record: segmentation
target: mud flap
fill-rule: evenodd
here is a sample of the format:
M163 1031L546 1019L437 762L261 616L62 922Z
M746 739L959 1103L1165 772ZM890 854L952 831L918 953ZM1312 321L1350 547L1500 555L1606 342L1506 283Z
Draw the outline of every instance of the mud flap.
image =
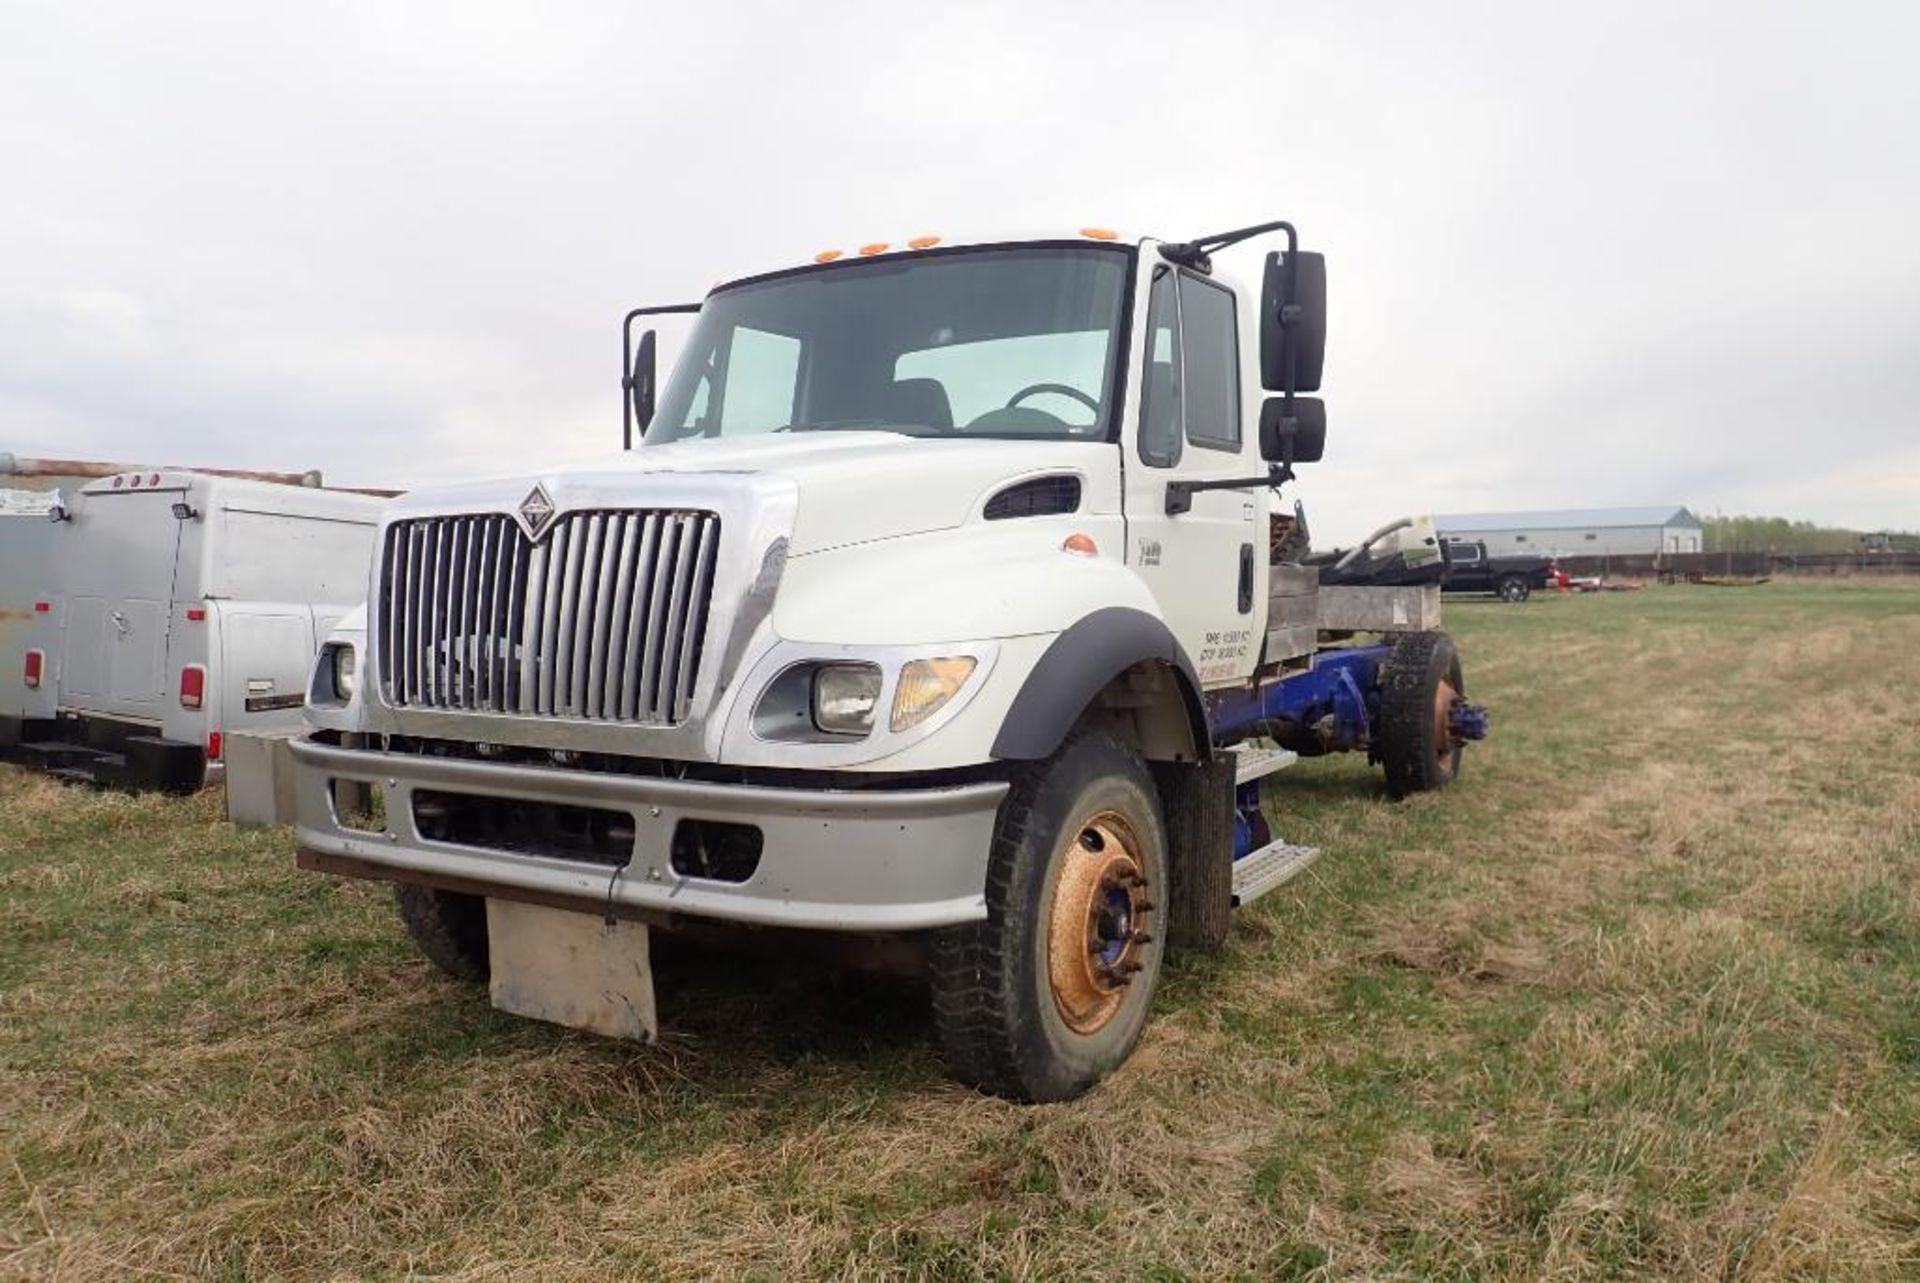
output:
M652 1043L658 1034L646 925L628 921L607 922L600 916L492 898L487 900L492 1003L502 1011L614 1037Z
M1230 923L1234 838L1236 766L1232 754L1222 752L1206 763L1150 763L1161 797L1171 854L1171 909L1168 922L1168 944L1215 953L1224 948Z

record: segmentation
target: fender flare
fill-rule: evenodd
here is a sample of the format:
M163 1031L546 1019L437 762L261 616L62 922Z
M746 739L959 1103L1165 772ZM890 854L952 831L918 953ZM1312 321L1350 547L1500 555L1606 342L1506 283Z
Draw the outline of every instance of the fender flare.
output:
M1184 708L1199 761L1211 757L1211 735L1194 666L1163 621L1145 611L1126 607L1103 607L1082 618L1055 638L1029 673L1009 709L991 748L992 757L1005 760L1038 760L1052 755L1100 690L1127 669L1142 662L1155 662L1171 670Z

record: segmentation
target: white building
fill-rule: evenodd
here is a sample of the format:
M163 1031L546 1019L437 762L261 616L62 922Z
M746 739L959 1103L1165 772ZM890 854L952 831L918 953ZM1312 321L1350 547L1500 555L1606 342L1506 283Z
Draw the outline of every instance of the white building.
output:
M1696 553L1704 550L1701 521L1683 505L1600 509L1528 511L1497 513L1435 514L1433 523L1444 538L1484 541L1492 555L1525 551L1557 556L1648 556L1660 553Z

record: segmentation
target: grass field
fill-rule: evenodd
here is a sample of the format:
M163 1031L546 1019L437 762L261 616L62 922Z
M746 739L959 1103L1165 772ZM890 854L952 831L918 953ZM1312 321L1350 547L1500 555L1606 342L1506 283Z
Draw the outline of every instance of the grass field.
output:
M1280 776L1268 797L1280 830L1328 852L1310 873L1245 913L1223 958L1176 957L1140 1052L1107 1086L1068 1106L1018 1108L949 1086L928 1050L921 994L899 982L753 963L683 965L660 976L665 1041L647 1050L504 1017L415 957L381 890L294 872L288 833L228 830L216 795L178 803L87 793L6 771L0 797L0 1277L918 1278L1920 1278L1920 587L1774 584L1448 607L1473 694L1493 706L1496 728L1450 793L1390 805L1363 760L1311 762Z

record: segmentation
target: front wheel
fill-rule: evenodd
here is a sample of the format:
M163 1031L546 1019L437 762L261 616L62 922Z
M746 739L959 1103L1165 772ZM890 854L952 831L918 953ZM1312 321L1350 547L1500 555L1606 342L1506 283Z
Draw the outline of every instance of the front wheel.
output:
M935 1033L945 1065L956 1079L993 1094L1028 1102L1067 1100L1084 1092L1129 1056L1144 1026L1161 965L1169 866L1165 830L1151 776L1134 750L1104 733L1072 737L1051 759L1021 769L1001 810L987 876L987 920L942 932L935 939L931 973Z
M485 982L489 978L490 962L486 901L482 897L404 883L395 886L396 905L405 927L422 954L448 975L461 980Z

